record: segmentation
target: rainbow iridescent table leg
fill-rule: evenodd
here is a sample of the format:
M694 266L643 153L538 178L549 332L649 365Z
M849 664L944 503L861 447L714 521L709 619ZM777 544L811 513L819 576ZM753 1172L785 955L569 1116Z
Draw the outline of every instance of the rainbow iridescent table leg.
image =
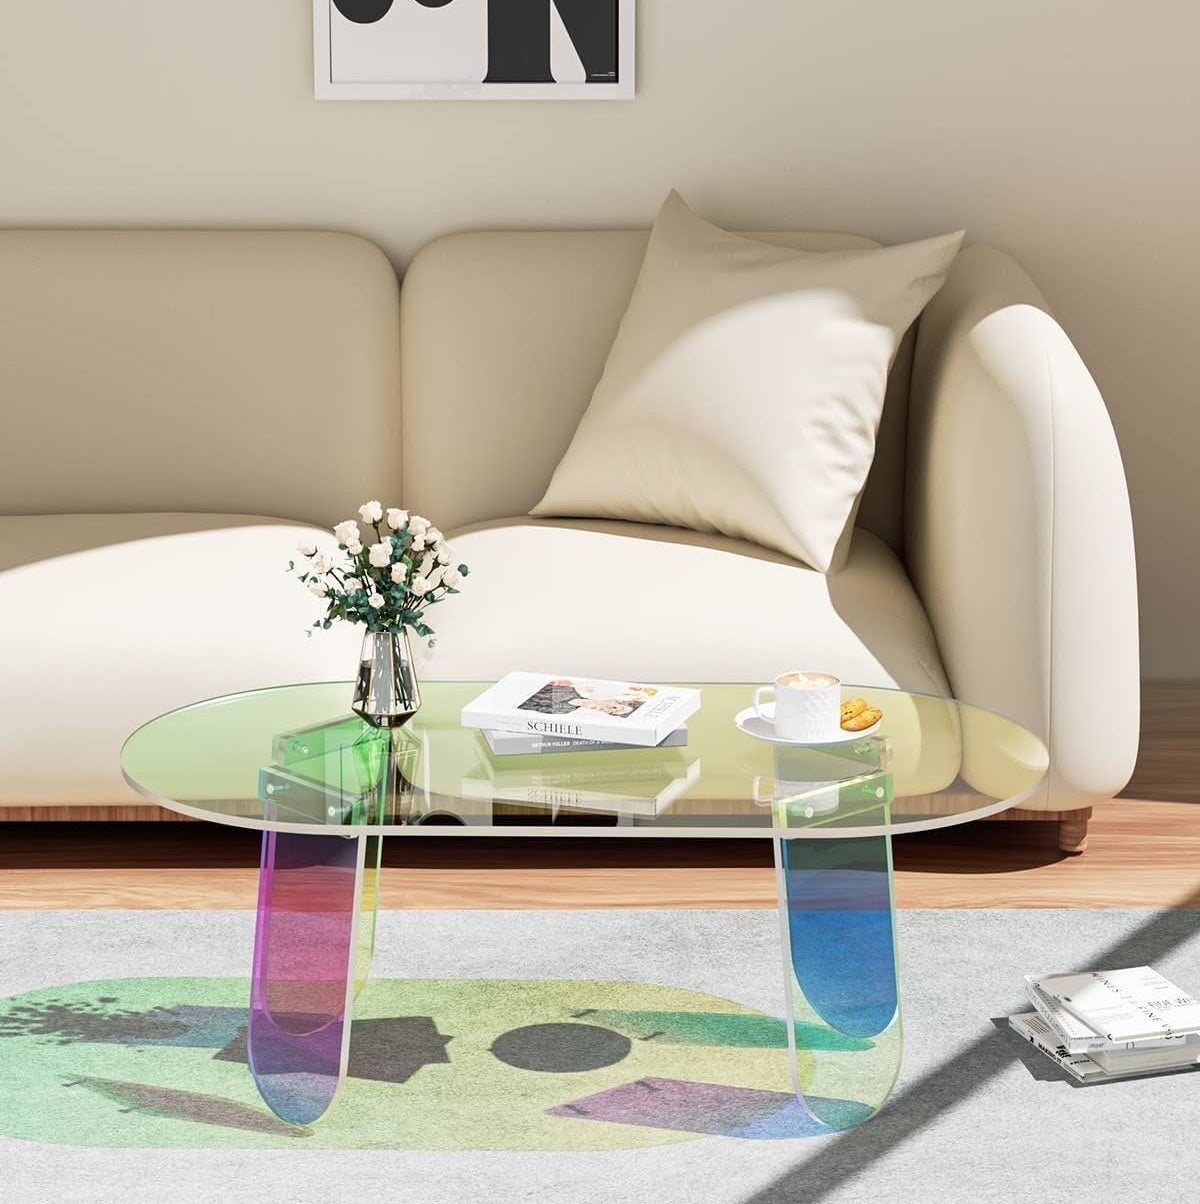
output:
M349 1047L352 1001L369 965L369 943L362 938L373 929L374 899L366 857L368 842L376 851L378 839L269 831L264 833L247 1042L250 1066L264 1101L278 1117L298 1125L313 1122L329 1109L344 1079Z
M793 1086L808 1112L829 1131L852 1128L872 1116L889 1097L900 1067L902 1045L894 922L890 837L870 836L826 839L780 838L774 840L780 915L782 923ZM869 1046L848 1052L837 1048L837 1042L796 1042L796 1032L817 1032L821 1029L869 1041Z

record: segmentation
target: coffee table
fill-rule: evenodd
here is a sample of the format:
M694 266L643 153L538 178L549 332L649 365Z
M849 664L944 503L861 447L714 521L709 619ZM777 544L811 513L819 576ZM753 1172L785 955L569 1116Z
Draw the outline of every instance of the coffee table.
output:
M820 1127L832 1131L859 1125L887 1101L901 1064L901 1028L892 882L891 835L964 823L1027 802L1042 789L1049 759L1043 742L1012 720L956 700L890 689L846 686L846 697L862 696L885 713L878 732L819 747L784 746L753 738L734 725L754 690L752 684L707 684L684 747L495 757L478 731L461 727L460 712L488 683L422 682L422 710L402 729L381 732L349 713L350 682L325 682L267 689L211 699L160 716L131 734L121 753L124 777L142 797L196 818L264 832L246 1042L250 1066L263 1099L276 1115L295 1124L312 1123L328 1110L345 1079L354 1000L366 981L373 953L382 839L388 838L523 836L748 838L772 840L775 858L787 1055L794 1097Z

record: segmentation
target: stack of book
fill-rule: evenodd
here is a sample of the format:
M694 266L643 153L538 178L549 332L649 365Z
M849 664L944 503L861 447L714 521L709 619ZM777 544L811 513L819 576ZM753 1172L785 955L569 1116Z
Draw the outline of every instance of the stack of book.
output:
M1011 1027L1081 1082L1090 1083L1190 1068L1200 1064L1200 1001L1149 967L1140 967L1072 974L1025 975L1026 992L1037 1011L1009 1017Z
M477 728L488 752L479 767L461 781L462 797L474 800L503 800L545 807L556 813L561 809L608 812L654 817L698 780L700 761L687 755L688 734L685 720L700 708L699 690L514 671L462 708L462 726Z
M642 685L588 678L556 676L529 672L511 672L462 709L462 725L480 729L491 752L497 756L638 749L687 746L686 720L700 708L700 691L683 687Z

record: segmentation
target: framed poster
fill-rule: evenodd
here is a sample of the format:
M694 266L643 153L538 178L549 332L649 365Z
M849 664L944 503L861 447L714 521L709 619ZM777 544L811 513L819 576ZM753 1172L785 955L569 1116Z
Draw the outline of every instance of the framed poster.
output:
M631 99L634 94L634 0L314 0L315 93L318 99Z

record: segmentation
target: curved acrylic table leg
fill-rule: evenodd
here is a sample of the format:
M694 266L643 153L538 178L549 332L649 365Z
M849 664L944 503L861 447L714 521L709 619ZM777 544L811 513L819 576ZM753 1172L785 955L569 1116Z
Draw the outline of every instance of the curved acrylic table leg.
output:
M872 1116L888 1098L899 1071L902 1048L889 836L824 839L783 838L774 840L779 905L785 953L785 986L789 1010L789 1047L795 1092L809 1113L828 1132L854 1127Z
M263 1099L278 1117L298 1125L313 1122L329 1109L345 1077L356 979L366 973L360 931L360 906L369 904L362 890L367 838L265 831L264 835L247 1041L250 1066Z
M383 842L384 837L376 835L360 838L363 845L363 863L358 902L358 922L354 974L354 998L358 997L368 980L374 956L378 910L378 901Z

